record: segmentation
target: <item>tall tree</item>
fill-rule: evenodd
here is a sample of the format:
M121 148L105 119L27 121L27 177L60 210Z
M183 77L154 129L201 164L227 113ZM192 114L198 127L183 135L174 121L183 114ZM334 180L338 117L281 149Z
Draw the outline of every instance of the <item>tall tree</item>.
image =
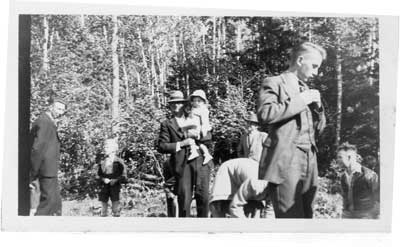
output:
M118 45L118 19L116 15L113 15L112 18L113 29L111 46L112 50L112 66L113 78L112 82L113 86L112 95L113 95L112 102L112 132L114 136L118 136L119 126L119 97L120 85L119 68L118 51L117 53Z

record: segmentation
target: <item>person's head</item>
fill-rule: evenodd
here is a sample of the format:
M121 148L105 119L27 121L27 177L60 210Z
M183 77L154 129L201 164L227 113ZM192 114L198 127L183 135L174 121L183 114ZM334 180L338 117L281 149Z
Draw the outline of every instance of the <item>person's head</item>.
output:
M187 101L184 97L182 92L180 91L172 91L170 94L170 96L168 102L169 108L174 116L178 116L183 114L184 112L184 108L185 104Z
M348 143L347 141L339 146L337 150L336 161L339 165L343 168L349 169L352 166L358 163L358 155L356 146Z
M62 100L59 98L51 98L49 101L49 108L48 108L53 118L58 118L62 116L66 111L66 103Z
M247 125L247 130L249 133L255 131L253 130L257 130L259 128L259 124L257 116L254 112L250 112L246 118L245 116L245 118Z
M192 107L197 108L201 106L206 104L207 103L207 99L204 91L202 90L196 90L189 96Z
M104 143L104 151L107 156L109 156L113 154L116 154L118 150L118 144L116 139L113 139L109 138L111 139L106 139Z
M290 53L290 70L294 71L299 79L303 81L306 81L311 78L318 75L318 70L321 65L322 61L326 59L326 52L321 46L314 44L310 42L305 42L293 48Z

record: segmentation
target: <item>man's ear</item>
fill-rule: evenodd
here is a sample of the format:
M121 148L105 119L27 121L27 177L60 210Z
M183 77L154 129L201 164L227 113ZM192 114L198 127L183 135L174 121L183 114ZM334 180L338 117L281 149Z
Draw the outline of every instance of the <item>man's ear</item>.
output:
M296 64L299 66L301 66L304 60L304 57L302 55L298 56L298 58L296 60Z

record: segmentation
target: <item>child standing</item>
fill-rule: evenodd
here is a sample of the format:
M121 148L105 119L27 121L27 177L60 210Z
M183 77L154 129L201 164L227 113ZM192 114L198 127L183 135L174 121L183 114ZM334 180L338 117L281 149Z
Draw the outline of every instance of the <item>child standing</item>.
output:
M190 100L191 108L188 119L188 129L187 127L188 136L197 140L203 139L211 135L211 127L209 119L209 111L207 107L207 99L204 90L196 90L189 96ZM206 145L200 144L199 146L195 145L191 145L191 151L188 160L191 160L197 157L198 155L197 149L200 148L204 156L203 164L206 164L213 159Z
M121 187L121 183L125 182L126 176L126 171L124 167L124 162L116 156L118 145L115 139L107 139L104 144L105 154L105 159L101 163L98 170L98 177L100 181L100 186L99 199L102 203L102 207L101 216L106 218L108 209L108 200L111 199L112 205L112 212L114 217L120 217L119 196Z

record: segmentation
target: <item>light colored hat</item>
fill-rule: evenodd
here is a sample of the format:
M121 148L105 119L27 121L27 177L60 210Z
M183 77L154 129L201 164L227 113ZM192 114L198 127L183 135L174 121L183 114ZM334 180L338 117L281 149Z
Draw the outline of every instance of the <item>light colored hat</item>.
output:
M186 99L185 99L182 92L177 90L176 91L172 91L170 94L170 97L168 103L181 102L185 102L188 100Z
M206 95L204 91L200 89L201 90L195 90L189 97L191 101L192 97L199 97L205 101L206 103L207 101Z
M247 117L244 118L246 121L254 123L259 124L257 116L254 112L250 112Z

